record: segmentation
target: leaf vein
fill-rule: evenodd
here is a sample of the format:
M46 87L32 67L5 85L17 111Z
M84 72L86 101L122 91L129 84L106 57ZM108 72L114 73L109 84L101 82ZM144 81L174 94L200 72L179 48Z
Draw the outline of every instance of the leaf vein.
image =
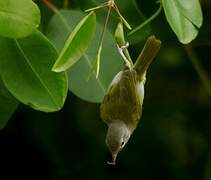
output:
M99 79L100 78L96 78L96 80L98 83L104 94L106 93L106 91L102 83ZM84 57L86 60L90 68L93 69L93 66L90 61L89 58L85 52ZM95 77L95 74L92 70L92 73Z
M70 31L73 30L71 28L64 17L63 17L61 13L58 12L58 14L62 21L65 25L69 32ZM91 69L93 69L93 65L91 64L91 60L90 59L86 53L85 52L83 56L86 60L88 65ZM102 82L97 78L96 80L100 88L102 89L104 95L106 92L106 91ZM92 70L92 74L95 76L94 72Z
M50 99L51 97L53 103L58 107L59 107L59 106L56 101L55 101L51 92L45 84L41 78L32 65L30 61L24 52L22 48L18 42L17 40L14 40L17 46L24 58L26 60L27 64L33 72L37 78L40 82L41 84L47 92L48 95L49 93Z
M7 14L13 18L16 18L20 20L26 24L28 25L32 25L36 27L38 26L38 25L34 23L29 21L28 19L27 21L26 17L23 18L22 16L15 14L17 15L13 14L13 12L6 11L2 9L0 9L0 14Z

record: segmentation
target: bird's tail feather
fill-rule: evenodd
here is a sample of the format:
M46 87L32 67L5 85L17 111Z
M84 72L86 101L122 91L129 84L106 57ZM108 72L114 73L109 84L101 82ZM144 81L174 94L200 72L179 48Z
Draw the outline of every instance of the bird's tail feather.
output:
M161 46L161 41L157 39L156 38L154 35L151 35L147 40L143 49L141 53L137 59L135 63L134 68L136 71L138 75L138 78L143 79L148 68L151 63L159 51Z

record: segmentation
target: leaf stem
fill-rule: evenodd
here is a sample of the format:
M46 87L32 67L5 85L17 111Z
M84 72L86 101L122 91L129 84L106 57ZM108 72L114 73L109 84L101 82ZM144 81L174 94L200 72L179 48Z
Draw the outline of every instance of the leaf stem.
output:
M128 33L128 37L129 36L133 34L141 29L155 19L160 13L162 9L162 6L160 2L160 5L157 11L149 18L137 27L135 29Z
M57 13L59 11L57 7L49 1L47 0L42 0L42 1L46 6L48 9L55 13Z
M85 12L89 12L95 10L100 9L104 7L107 7L108 6L108 2L106 2L104 3L99 5L95 7L87 9L86 11L85 9Z
M130 25L122 15L119 10L117 6L114 1L115 0L108 0L108 1L97 6L86 10L84 11L87 12L100 9L106 7L113 8L123 22L128 29L130 30L132 29Z
M100 46L104 45L103 44L104 39L106 31L108 24L111 11L111 8L113 7L109 6L108 11L105 22L102 34L100 40Z
M103 43L105 36L105 35L107 28L110 15L112 7L113 6L108 6L108 13L107 13L105 22L102 34L101 35L99 46L97 53L96 64L97 65L96 70L96 78L98 78L100 69L100 65L101 55Z
M192 64L201 80L204 86L209 94L210 96L211 94L211 84L210 79L209 79L207 74L204 69L197 55L194 51L190 45L185 45L184 48Z
M115 33L115 37L117 45L117 48L120 54L123 58L124 60L126 57L126 61L127 63L125 64L131 64L128 66L131 66L132 68L133 64L133 63L128 50L127 48L129 47L129 42L126 42L125 40L124 29L122 20L121 19L117 26Z
M120 12L116 4L115 3L113 7L114 9L117 13L125 25L130 31L132 28L130 25L123 16Z

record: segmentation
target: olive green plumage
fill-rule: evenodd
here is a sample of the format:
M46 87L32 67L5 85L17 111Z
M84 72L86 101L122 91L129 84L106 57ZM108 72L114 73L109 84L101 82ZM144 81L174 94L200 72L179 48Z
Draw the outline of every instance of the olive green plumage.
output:
M116 120L120 120L124 121L131 130L135 129L141 116L142 111L140 99L139 101L139 95L136 89L137 89L138 80L136 70L132 70L126 69L122 71L120 75L121 77L117 84L115 82L109 89L109 91L104 98L104 99L101 105L101 116L104 121L108 124L111 123Z
M125 66L123 70L118 73L112 81L107 93L104 98L100 108L100 113L103 120L108 126L108 130L106 138L106 143L112 154L112 160L111 164L115 164L115 160L119 151L123 148L128 141L131 135L136 128L141 117L142 113L142 108L144 96L144 86L146 77L146 73L149 66L157 54L160 48L161 44L160 40L156 40L155 36L150 36L147 41L141 53L132 68Z

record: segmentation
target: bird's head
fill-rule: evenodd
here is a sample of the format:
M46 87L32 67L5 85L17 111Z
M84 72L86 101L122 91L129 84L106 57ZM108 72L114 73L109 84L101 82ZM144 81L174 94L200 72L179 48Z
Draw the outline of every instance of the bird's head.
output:
M108 162L108 164L115 165L116 158L119 152L120 151L121 151L128 141L132 133L131 131L123 121L116 121L109 124L106 139L106 144L108 147L112 155L112 162Z

